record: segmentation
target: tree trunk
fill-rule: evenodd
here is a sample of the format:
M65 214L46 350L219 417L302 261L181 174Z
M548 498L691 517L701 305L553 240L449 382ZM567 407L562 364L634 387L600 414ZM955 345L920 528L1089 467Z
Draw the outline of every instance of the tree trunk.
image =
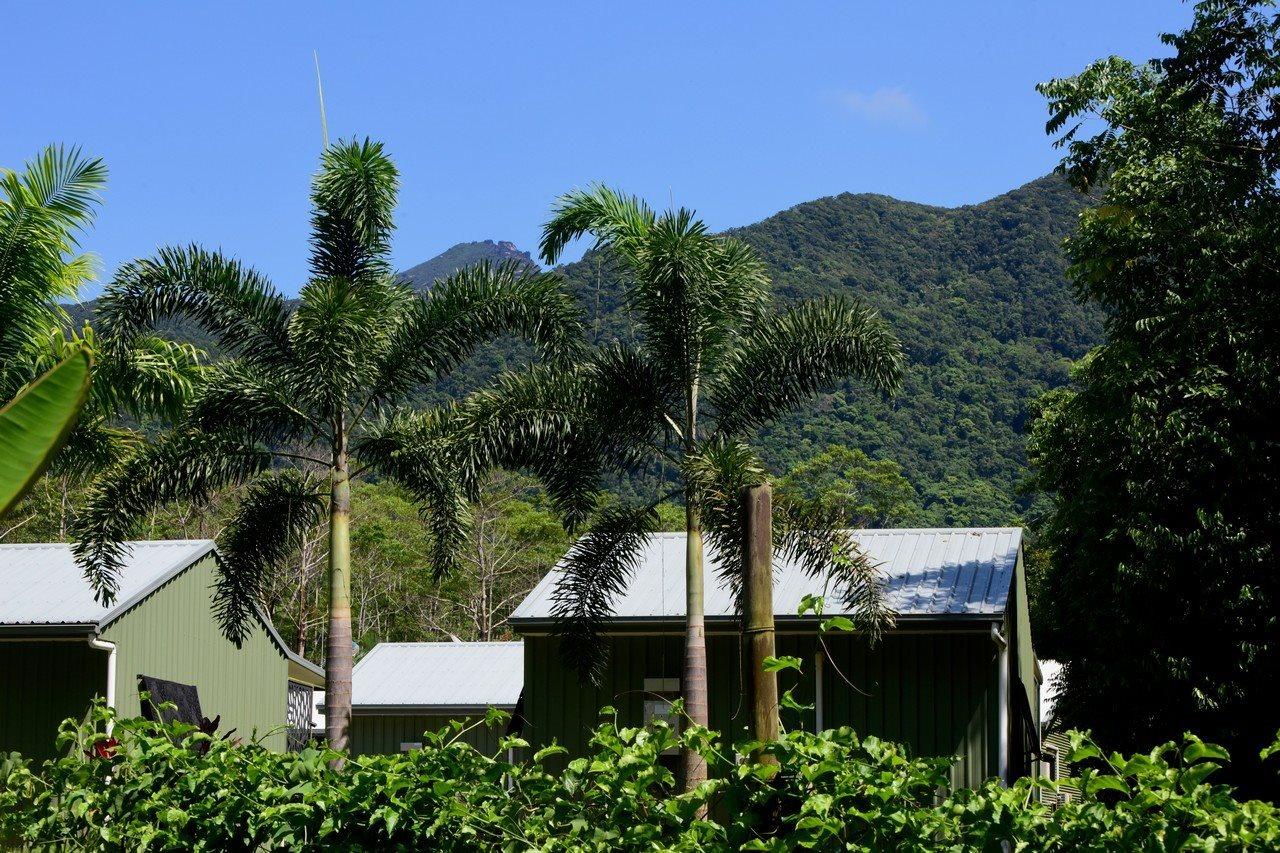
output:
M772 594L772 520L771 487L766 484L742 489L742 504L744 539L745 597L744 610L748 668L747 694L752 715L752 739L764 743L777 740L780 730L777 672L765 670L765 659L775 656L775 629ZM758 753L755 758L763 762L776 763L776 758Z
M351 684L353 659L350 599L350 547L349 532L350 510L350 488L345 439L341 439L333 467L331 487L329 577L330 587L329 620L326 655L326 725L329 744L335 751L348 749L348 736L351 714Z
M705 627L704 576L704 554L699 506L691 490L686 490L686 633L681 690L687 715L693 723L702 726L709 726L709 710ZM705 758L691 750L684 750L682 757L683 790L692 790L708 778ZM697 419L698 385L696 379L690 384L687 401L685 446L687 455L697 451Z

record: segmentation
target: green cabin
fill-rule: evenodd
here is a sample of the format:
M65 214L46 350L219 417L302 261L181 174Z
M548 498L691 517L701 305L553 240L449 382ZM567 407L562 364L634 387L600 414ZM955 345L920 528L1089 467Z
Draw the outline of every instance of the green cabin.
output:
M971 787L993 776L1008 781L1036 772L1039 749L1039 672L1030 636L1022 552L1022 532L1019 528L867 529L853 533L860 548L880 569L886 601L896 614L896 627L874 647L858 634L828 634L820 645L815 616L796 616L804 595L825 595L825 616L842 613L841 593L788 560L775 561L774 603L778 654L798 656L804 663L803 673L782 672L779 686L813 709L800 715L784 711L784 725L814 730L850 726L858 732L904 742L919 756L954 756L953 782ZM552 631L554 595L560 571L553 569L516 609L510 623L524 638L523 736L536 748L556 740L576 756L584 753L600 707L615 706L624 725L638 725L660 715L680 692L685 592L685 534L663 532L647 539L628 586L614 602L614 615L604 629L611 661L598 688L584 683L562 663ZM743 697L740 623L728 588L720 582L716 554L707 553L706 611L711 727L736 740L745 736L749 712Z
M460 738L488 756L494 755L508 726L483 722L489 707L514 713L519 700L524 668L522 642L452 642L381 643L373 647L354 668L352 682L352 716L350 740L352 754L388 754L420 748L425 731L437 731L457 720L465 725Z
M102 697L124 717L141 714L137 677L143 675L196 686L204 716L221 718L219 730L247 740L256 735L272 748L285 749L291 714L307 710L312 689L323 685L323 671L290 651L264 617L240 649L222 636L210 605L218 553L212 540L131 542L125 544L126 559L115 602L107 607L98 602L66 543L0 545L0 673L0 754L15 750L34 758L53 757L58 726L65 718L81 718L95 697Z

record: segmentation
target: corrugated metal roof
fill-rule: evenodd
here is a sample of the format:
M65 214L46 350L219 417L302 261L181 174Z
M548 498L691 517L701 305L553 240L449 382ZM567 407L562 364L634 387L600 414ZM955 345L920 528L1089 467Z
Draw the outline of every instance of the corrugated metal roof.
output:
M942 618L968 616L992 616L1004 613L1022 539L1021 528L941 528L937 529L889 529L852 531L853 539L884 575L886 603L901 617ZM615 618L636 620L682 618L685 601L685 533L663 533L650 536L629 587L614 603ZM775 561L774 611L777 616L794 616L805 594L823 595L823 582L809 576L794 562ZM558 567L547 574L514 612L512 620L546 620L552 616L553 594L560 575ZM710 619L735 615L730 591L718 581L717 555L709 548L706 557L707 576L706 613ZM825 613L831 615L843 612L839 589L826 590Z
M109 607L95 601L94 593L66 543L0 544L0 625L105 625L137 603L178 572L215 548L209 539L126 542L126 557L115 602Z
M354 710L393 707L458 709L463 708L515 708L523 683L523 642L452 642L382 643L375 646L353 669L352 703Z

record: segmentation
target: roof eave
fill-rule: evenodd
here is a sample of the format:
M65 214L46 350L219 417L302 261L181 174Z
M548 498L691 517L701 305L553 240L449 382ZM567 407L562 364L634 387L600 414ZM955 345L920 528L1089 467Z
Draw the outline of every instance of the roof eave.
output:
M352 703L352 715L404 715L437 716L456 714L484 714L491 708L509 712L515 709L516 703L463 704L360 704Z

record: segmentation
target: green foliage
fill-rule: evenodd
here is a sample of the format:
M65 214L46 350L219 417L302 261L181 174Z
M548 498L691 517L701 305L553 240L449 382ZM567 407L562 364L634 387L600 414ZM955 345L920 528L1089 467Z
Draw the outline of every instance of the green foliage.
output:
M98 195L106 182L106 169L101 160L83 157L79 150L50 146L26 165L22 173L0 168L0 399L9 399L21 385L33 378L26 370L41 350L50 331L63 325L67 316L58 301L75 297L81 283L93 277L92 257L77 254L77 232L93 224Z
M1067 152L1062 169L1078 186L1102 186L1100 205L1085 212L1066 248L1077 293L1104 311L1106 339L1077 369L1072 387L1042 399L1029 448L1050 509L1042 538L1048 562L1039 594L1037 651L1066 663L1057 712L1068 725L1092 727L1106 742L1132 749L1192 730L1211 731L1240 757L1233 778L1275 796L1275 777L1249 760L1275 722L1270 698L1280 673L1280 429L1280 300L1276 299L1275 246L1280 227L1280 128L1276 121L1280 16L1272 4L1217 0L1199 4L1190 30L1164 39L1176 55L1140 65L1115 57L1094 63L1076 76L1041 85L1051 112L1049 128Z
M914 489L902 473L902 467L891 460L874 460L861 450L836 445L817 455L796 465L777 483L776 490L779 495L817 501L822 505L839 513L850 527L886 527L921 526L925 515Z
M1280 815L1272 804L1241 801L1209 779L1227 760L1226 751L1191 736L1137 756L1104 755L1087 736L1072 732L1073 760L1094 764L1077 779L1082 794L1054 811L1037 800L1036 783L1026 778L1007 788L992 780L976 790L949 787L948 759L913 759L900 745L840 729L816 734L794 731L767 745L744 743L728 754L718 751L714 734L693 725L678 734L663 720L644 728L618 727L607 707L591 741L591 753L553 771L564 748L552 745L513 765L504 760L506 748L526 745L510 737L495 756L482 755L458 738L462 723L423 735L423 749L396 755L346 758L322 748L282 754L207 736L189 726L118 719L111 739L100 730L111 714L99 706L85 725L65 724L60 738L67 755L36 768L16 754L0 758L0 841L90 849L205 850L253 849L342 850L424 849L443 850L858 850L1231 851L1280 849ZM660 755L677 744L697 751L712 765L712 779L681 794ZM754 748L778 763L752 758Z
M904 202L882 196L845 194L808 202L729 233L754 249L766 266L778 302L838 296L858 298L880 314L902 343L906 362L901 388L890 402L869 394L858 382L844 382L759 431L751 440L772 472L781 473L836 444L861 449L873 458L897 461L923 502L934 488L936 512L923 523L1012 524L1029 505L1017 492L1027 472L1023 434L1033 398L1068 381L1069 366L1100 339L1100 311L1074 301L1065 281L1061 245L1088 200L1055 175L977 205L947 209ZM592 252L561 270L586 309L596 340L637 340L638 319L626 303L623 265L606 252ZM648 483L626 481L619 487L628 496L642 494Z
M31 487L62 446L74 426L89 392L91 361L88 351L81 349L24 388L0 409L0 517L5 516Z

